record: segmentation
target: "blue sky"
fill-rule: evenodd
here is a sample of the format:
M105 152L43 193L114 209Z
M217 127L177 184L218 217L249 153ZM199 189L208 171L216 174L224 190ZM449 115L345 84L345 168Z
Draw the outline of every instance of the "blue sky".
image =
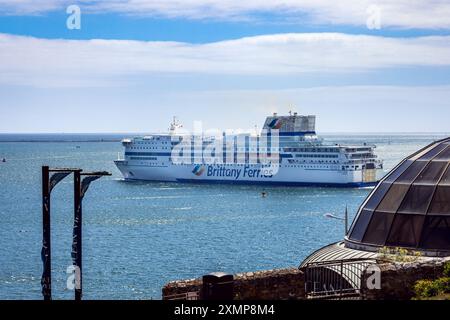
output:
M152 1L121 0L105 1L25 0L20 2L0 0L0 132L144 132L165 130L172 116L176 115L189 127L194 120L201 120L207 128L252 128L255 124L262 125L265 116L273 112L284 113L291 110L318 115L318 130L322 132L450 132L450 21L450 4L445 1L373 1L277 0L271 1L251 0L246 3L233 0ZM68 30L66 7L76 3L81 11L81 30ZM368 28L369 21L380 23L378 29Z

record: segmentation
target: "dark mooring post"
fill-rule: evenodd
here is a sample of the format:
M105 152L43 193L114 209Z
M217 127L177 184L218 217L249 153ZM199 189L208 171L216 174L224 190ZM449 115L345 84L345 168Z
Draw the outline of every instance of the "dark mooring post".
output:
M50 218L50 196L49 173L49 166L42 166L42 194L43 222L43 241L42 246L41 257L43 264L43 272L41 281L42 291L43 296L45 301L51 300L51 241Z
M73 264L75 267L75 300L80 301L82 298L82 202L85 194L89 187L90 183L104 176L112 175L107 172L103 172L81 173L81 171L74 171L74 222L73 233L72 256ZM83 175L84 179L80 179Z
M81 300L82 294L82 210L81 187L81 171L75 171L74 174L74 222L73 233L72 256L73 264L75 267L75 300Z
M51 283L51 210L50 212L51 204L51 192L56 185L63 179L72 172L72 169L51 169L47 166L42 166L42 199L43 221L43 238L41 256L43 264L43 272L41 280L42 292L44 300L52 300Z

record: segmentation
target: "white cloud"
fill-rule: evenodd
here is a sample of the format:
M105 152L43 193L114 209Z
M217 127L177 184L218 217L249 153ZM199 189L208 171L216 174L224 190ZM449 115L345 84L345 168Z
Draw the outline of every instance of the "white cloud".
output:
M378 5L381 10L382 27L445 29L450 29L450 2L446 0L360 0L356 1L342 0L250 0L243 1L233 0L114 0L107 1L98 0L0 0L0 13L13 14L36 14L54 10L63 10L68 4L79 3L85 12L116 12L125 14L168 17L172 18L179 17L191 19L203 19L207 18L228 20L233 19L257 19L255 14L260 13L277 14L288 18L292 24L298 18L298 24L311 23L337 24L365 26L368 16L367 9L372 5Z
M53 40L0 34L0 83L42 86L87 86L126 82L133 76L151 77L157 73L181 74L264 75L294 75L304 73L324 73L357 72L376 69L412 66L450 66L450 36L442 36L415 38L391 38L331 33L310 33L308 34L281 34L252 37L206 44L192 44L176 42L151 42L120 40Z

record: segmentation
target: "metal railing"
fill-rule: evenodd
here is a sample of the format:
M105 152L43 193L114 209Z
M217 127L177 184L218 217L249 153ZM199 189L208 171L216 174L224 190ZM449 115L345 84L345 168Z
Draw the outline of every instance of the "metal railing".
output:
M367 268L376 262L372 260L363 259L350 259L346 260L340 260L308 263L304 268L305 274L305 291L307 299L338 299L361 298L362 275Z
M187 292L178 294L168 295L162 296L163 300L180 301L193 301L200 300L200 292L198 291L193 291L191 292Z

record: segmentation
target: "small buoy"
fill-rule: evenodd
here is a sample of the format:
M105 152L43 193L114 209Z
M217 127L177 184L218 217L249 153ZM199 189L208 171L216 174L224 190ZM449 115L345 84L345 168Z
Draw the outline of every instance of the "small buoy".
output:
M263 198L266 198L267 197L267 193L266 192L262 192L261 194Z

